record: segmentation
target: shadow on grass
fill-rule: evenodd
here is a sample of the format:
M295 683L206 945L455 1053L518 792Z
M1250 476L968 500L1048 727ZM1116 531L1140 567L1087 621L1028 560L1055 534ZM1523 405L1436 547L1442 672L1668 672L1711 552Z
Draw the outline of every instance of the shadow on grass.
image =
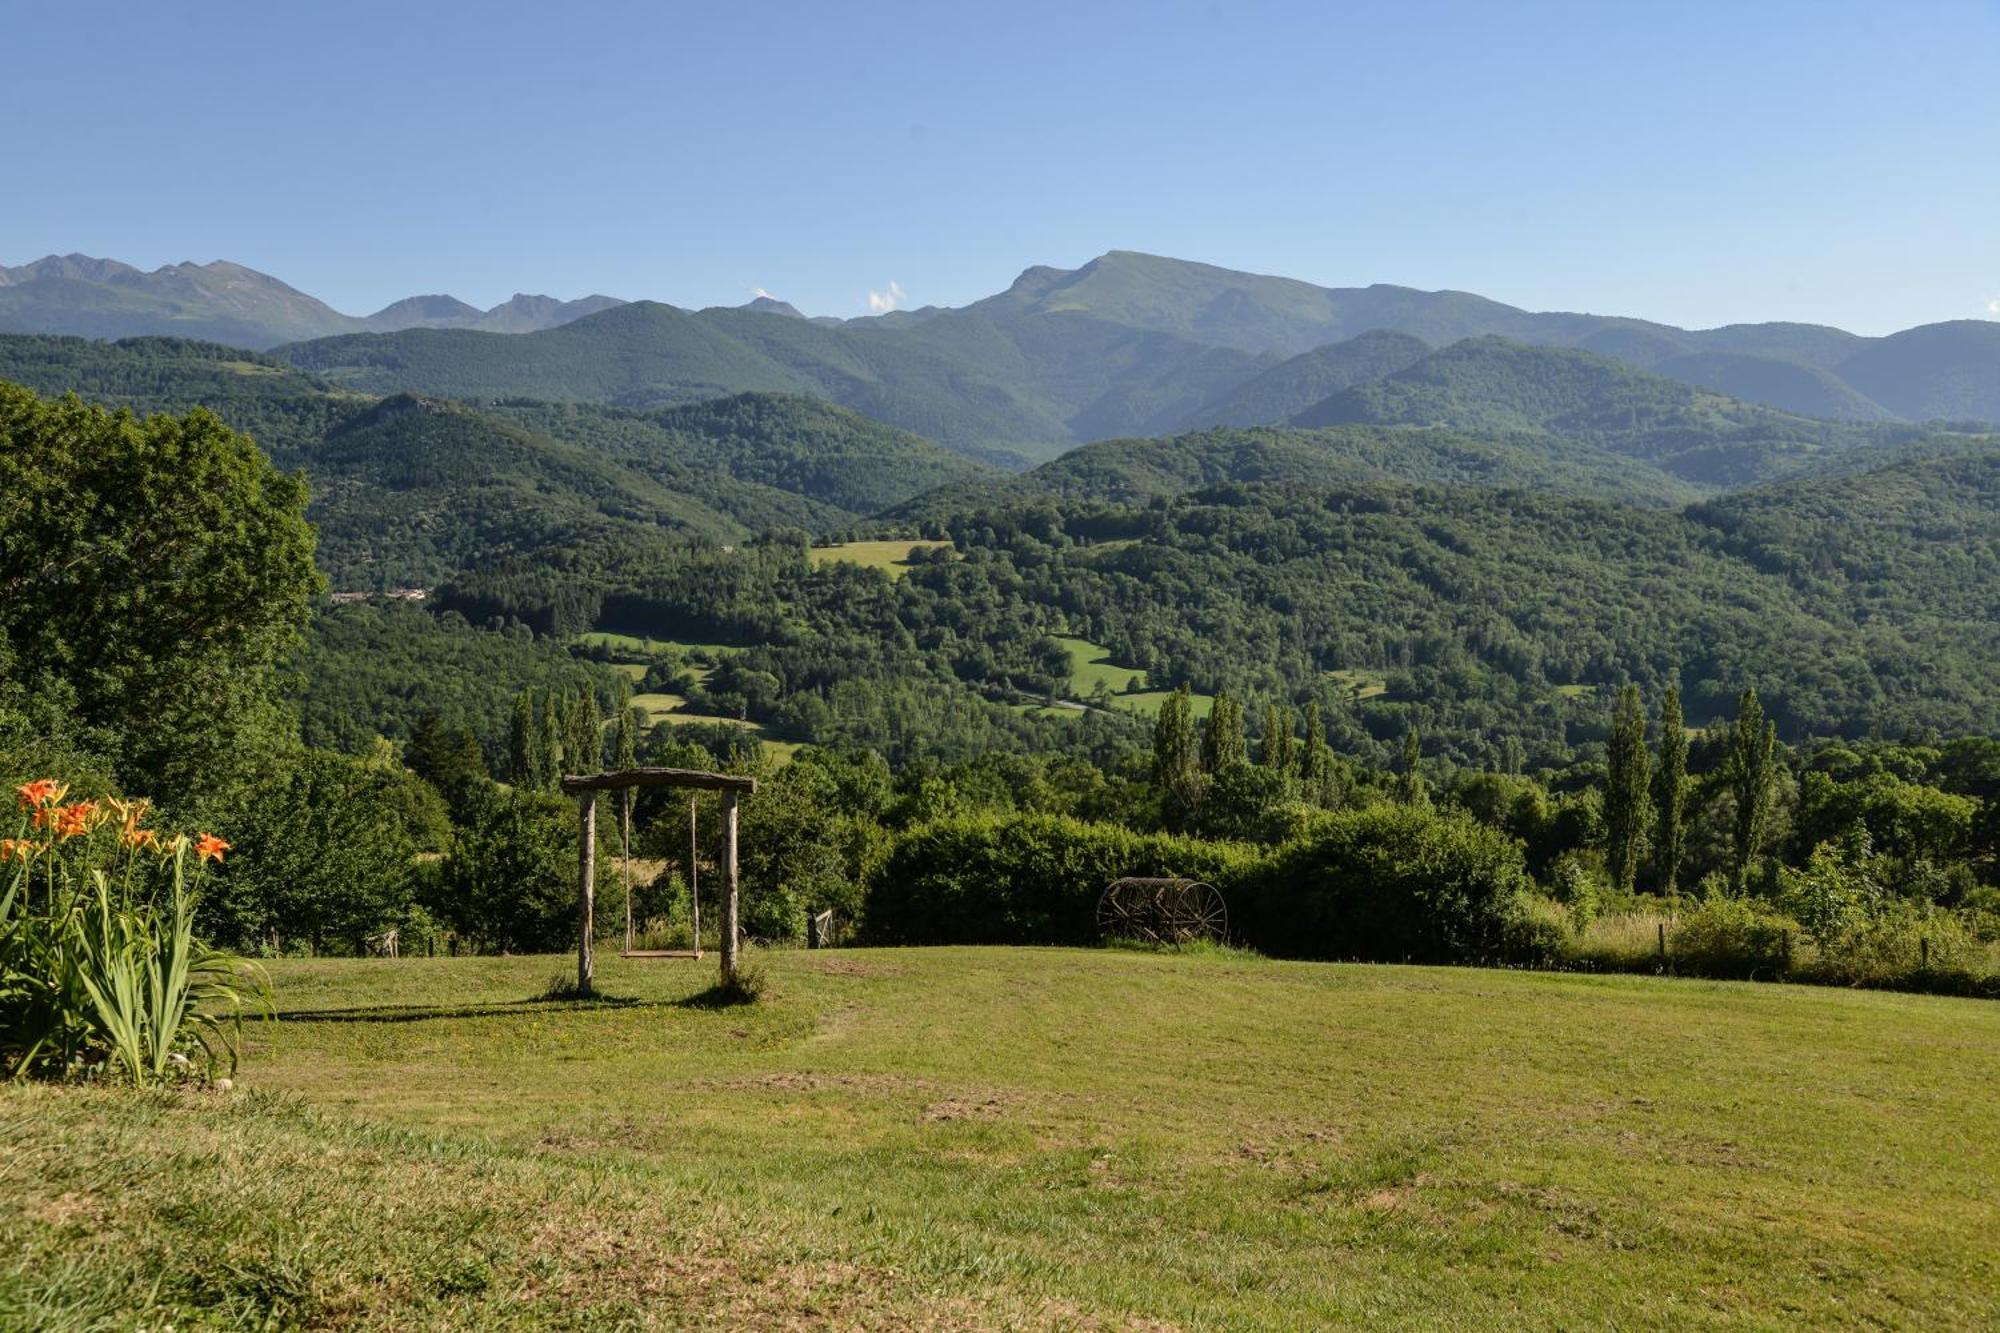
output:
M511 1017L525 1013L576 1010L652 1008L685 1005L687 1001L640 1000L633 997L598 994L560 998L537 996L521 1000L461 1005L385 1005L323 1010L278 1010L271 1016L280 1021L344 1023L392 1023L455 1019Z

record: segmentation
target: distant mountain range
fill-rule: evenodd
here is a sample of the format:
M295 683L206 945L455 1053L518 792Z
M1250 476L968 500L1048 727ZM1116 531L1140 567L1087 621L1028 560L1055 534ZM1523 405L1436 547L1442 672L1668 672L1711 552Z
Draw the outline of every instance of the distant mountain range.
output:
M525 333L550 328L624 303L602 295L570 301L523 293L485 312L448 295L406 297L365 318L346 315L266 274L229 262L170 264L149 272L116 261L73 254L49 257L14 268L0 267L0 332L54 333L111 339L147 335L179 336L262 350L283 343L356 332L390 332L414 328L466 328L498 333Z
M2000 321L1953 321L1872 339L1821 326L1774 322L1694 331L1627 317L1522 310L1469 293L1395 287L1337 288L1116 250L1073 270L1030 267L1005 291L958 309L930 307L856 319L811 318L773 297L692 312L656 302L520 297L484 313L449 296L410 297L366 318L347 317L274 279L233 264L177 265L151 272L75 256L0 271L0 331L66 332L106 338L164 332L263 349L351 390L489 400L517 396L651 408L755 390L821 397L990 462L1049 457L1083 442L1232 426L1386 423L1591 434L1653 432L1643 456L1689 455L1669 471L1707 483L1772 474L1768 466L1702 462L1693 452L1723 442L1766 453L1796 444L1798 418L1877 424L2000 421ZM1618 426L1603 414L1647 405L1681 419ZM1568 360L1500 353L1490 341L1568 352ZM1538 405L1532 384L1500 384L1511 374L1566 390ZM1661 381L1702 390L1669 406ZM1418 391L1433 372L1454 379L1449 392ZM1453 358L1435 358L1467 340L1489 340Z

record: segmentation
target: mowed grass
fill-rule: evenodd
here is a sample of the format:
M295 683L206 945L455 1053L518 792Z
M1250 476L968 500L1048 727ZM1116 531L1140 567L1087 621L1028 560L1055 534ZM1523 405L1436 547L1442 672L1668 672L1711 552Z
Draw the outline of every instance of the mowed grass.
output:
M879 1327L1991 1327L2000 1316L2000 1005L1930 997L1632 977L1310 964L1108 951L946 949L761 954L768 996L749 1008L702 1007L714 964L600 959L601 1005L536 1001L568 958L290 962L272 965L282 1021L250 1051L235 1095L151 1096L11 1086L0 1102L0 1326L385 1322L400 1327L864 1326Z
M1079 697L1088 697L1100 681L1114 693L1126 690L1135 682L1143 683L1145 673L1141 670L1116 665L1110 662L1110 649L1076 637L1058 636L1055 641L1069 652L1071 667L1071 689Z
M949 541L899 539L854 541L810 548L809 559L816 565L838 562L849 563L882 570L895 579L900 579L907 573L911 556L918 550L927 551L952 545Z

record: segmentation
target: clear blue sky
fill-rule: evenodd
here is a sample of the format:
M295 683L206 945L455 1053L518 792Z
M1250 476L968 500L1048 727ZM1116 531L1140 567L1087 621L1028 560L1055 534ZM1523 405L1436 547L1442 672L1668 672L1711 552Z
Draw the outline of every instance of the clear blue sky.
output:
M1138 249L1337 285L1383 282L1471 290L1526 307L1634 314L1692 326L1781 317L1880 332L1924 321L2000 315L2000 0L1707 4L1124 4L590 3L34 3L7 13L0 113L11 160L0 202L0 264L76 250L144 265L230 257L358 314L410 293L447 291L484 306L520 290L734 305L762 287L813 313L858 314L893 280L912 304L959 304L1002 288L1027 264L1075 265L1110 248Z

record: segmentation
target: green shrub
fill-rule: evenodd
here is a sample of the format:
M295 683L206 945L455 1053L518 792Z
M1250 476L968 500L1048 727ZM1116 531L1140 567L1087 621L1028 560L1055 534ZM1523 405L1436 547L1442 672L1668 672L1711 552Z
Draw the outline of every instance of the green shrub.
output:
M1236 907L1232 890L1255 861L1255 852L1242 846L1163 835L1141 835L1117 825L1089 823L1066 816L1032 815L1012 817L965 816L942 819L904 832L893 841L869 882L863 938L877 944L983 943L1080 945L1098 942L1095 915L1098 899L1112 880L1129 875L1187 875L1216 884Z
M431 905L463 937L493 950L529 953L559 950L574 943L577 919L576 878L578 828L575 804L553 795L493 787L475 806L473 822L457 832L439 871L436 887L440 899ZM600 857L601 866L615 863L616 857Z
M1668 933L1669 964L1674 971L1709 977L1743 979L1780 977L1789 969L1796 923L1744 899L1718 895L1708 898L1680 916Z
M1518 843L1464 813L1409 805L1386 805L1328 815L1316 823L1305 839L1279 850L1259 872L1253 889L1243 899L1241 939L1266 953L1291 956L1444 963L1504 959L1526 931L1531 947L1542 947L1539 933L1522 926L1523 896L1532 887Z

